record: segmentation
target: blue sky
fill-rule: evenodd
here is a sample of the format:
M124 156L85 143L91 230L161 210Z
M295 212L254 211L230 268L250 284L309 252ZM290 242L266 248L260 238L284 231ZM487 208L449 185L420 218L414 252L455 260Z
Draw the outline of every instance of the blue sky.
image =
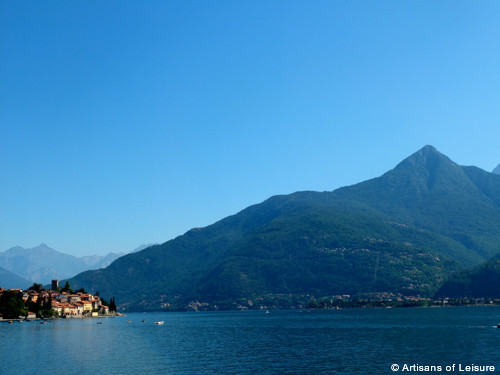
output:
M0 5L0 252L16 245L31 247L43 242L58 250L76 255L132 250L142 243L162 243L193 228L207 225L275 195L304 190L328 191L381 175L428 143L461 165L475 165L490 172L500 161L500 47L500 3L492 1L210 1L64 1L11 1Z

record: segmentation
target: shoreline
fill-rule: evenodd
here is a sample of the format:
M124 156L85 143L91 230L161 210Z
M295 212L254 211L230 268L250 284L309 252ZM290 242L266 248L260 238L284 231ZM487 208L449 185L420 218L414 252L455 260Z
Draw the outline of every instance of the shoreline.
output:
M43 321L47 321L63 319L86 319L105 318L122 317L127 315L122 313L115 313L113 314L93 316L72 315L68 315L59 317L35 318L16 318L8 319L0 318L0 323L5 322L9 323L10 322L20 322Z
M366 309L395 309L418 308L443 308L466 307L491 307L500 306L500 304L480 304L458 305L453 304L449 305L417 305L395 306L359 306L337 307L313 307L291 308L277 308L255 309L239 309L197 310L181 310L183 309L175 310L132 310L127 312L131 314L160 313L189 313L212 312L254 312L277 311L310 311L333 310L343 310Z

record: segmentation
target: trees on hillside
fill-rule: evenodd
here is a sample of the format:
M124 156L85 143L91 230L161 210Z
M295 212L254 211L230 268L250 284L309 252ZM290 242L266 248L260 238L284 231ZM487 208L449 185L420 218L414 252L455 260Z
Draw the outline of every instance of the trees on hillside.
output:
M25 305L22 297L22 293L18 291L4 291L0 297L0 313L4 319L16 319L22 316L27 316L28 312Z

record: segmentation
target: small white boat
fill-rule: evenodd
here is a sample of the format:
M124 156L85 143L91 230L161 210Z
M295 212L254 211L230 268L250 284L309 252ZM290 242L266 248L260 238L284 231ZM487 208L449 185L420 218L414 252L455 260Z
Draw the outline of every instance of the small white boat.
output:
M155 321L155 324L159 325L163 325L164 323L164 321Z

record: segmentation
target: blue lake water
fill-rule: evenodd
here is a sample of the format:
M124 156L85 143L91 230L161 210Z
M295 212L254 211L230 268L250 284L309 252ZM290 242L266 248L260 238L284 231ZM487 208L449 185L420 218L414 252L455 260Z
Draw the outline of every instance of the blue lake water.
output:
M500 373L500 329L494 328L500 320L500 306L474 307L322 310L302 311L272 311L268 314L262 311L237 312L169 313L129 314L125 317L99 319L103 324L97 324L98 319L60 319L42 325L38 322L0 323L0 374L171 374L394 374L390 365L397 364L401 374L404 365L443 366L440 372L411 372L415 374L466 374L457 366L478 365L496 366L496 373ZM163 320L165 325L154 325L155 320ZM454 365L456 371L447 371L446 366Z

